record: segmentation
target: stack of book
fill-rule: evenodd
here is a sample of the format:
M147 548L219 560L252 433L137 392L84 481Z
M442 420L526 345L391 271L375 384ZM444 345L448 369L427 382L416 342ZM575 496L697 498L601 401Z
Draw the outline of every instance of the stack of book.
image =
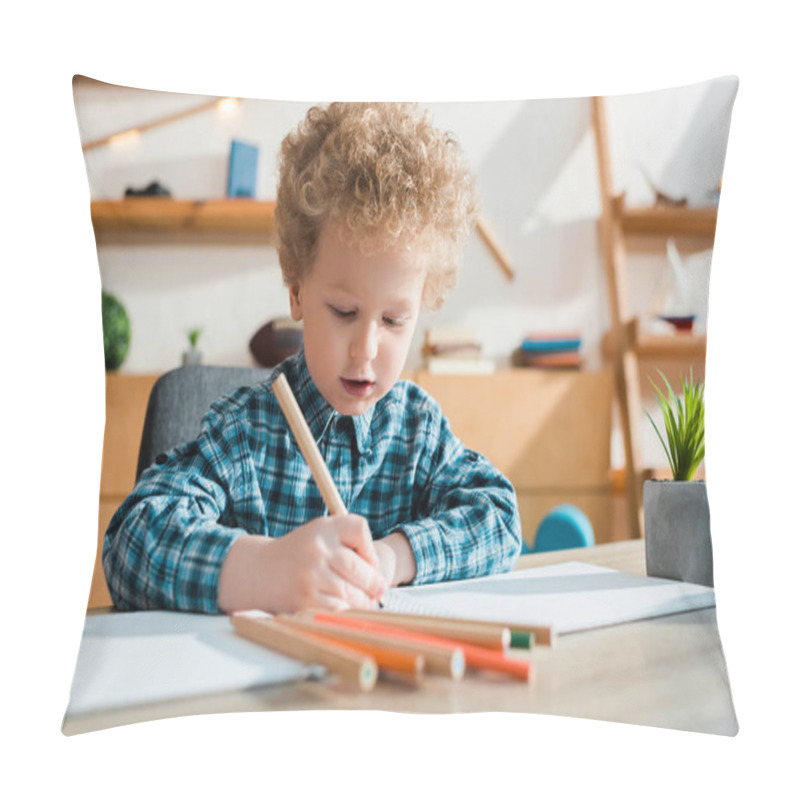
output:
M539 333L526 336L512 355L512 365L520 367L525 367L559 369L577 369L582 365L583 361L579 351L581 344L581 335L575 331Z
M426 367L433 374L488 374L494 371L495 367L494 361L484 357L481 346L471 328L459 326L443 326L427 330L422 351Z

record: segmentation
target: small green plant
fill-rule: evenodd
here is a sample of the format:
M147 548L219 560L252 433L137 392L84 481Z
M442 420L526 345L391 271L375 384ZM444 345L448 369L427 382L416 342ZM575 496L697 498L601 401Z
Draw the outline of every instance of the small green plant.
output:
M117 370L123 363L128 353L131 337L131 322L124 307L117 297L107 292L101 291L101 306L104 350L105 370L110 371Z
M199 338L203 330L199 328L194 328L189 331L187 335L189 340L190 346L192 350L196 349Z
M689 380L682 378L683 398L677 397L664 374L658 371L666 387L666 394L650 379L652 384L658 395L658 400L663 416L666 434L666 442L650 414L646 412L666 452L675 481L691 481L705 454L704 399L704 385L699 381L695 382L691 370Z

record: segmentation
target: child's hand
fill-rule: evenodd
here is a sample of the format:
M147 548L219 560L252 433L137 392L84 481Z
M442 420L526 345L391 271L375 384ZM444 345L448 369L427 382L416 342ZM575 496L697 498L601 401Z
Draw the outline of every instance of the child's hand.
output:
M378 558L380 571L389 586L395 586L410 583L416 575L416 561L412 550L407 538L403 532L396 531L375 542L375 548Z
M321 608L334 610L375 608L388 585L381 573L368 523L356 514L317 518L283 537L274 539L255 536L243 537L232 545L220 574L218 605L224 611L255 607L276 613L291 612L306 608Z
M355 515L318 518L273 542L273 560L280 563L279 574L273 578L281 583L283 597L291 610L314 607L341 610L345 608L373 608L388 586L379 571L379 565L368 524L363 518Z

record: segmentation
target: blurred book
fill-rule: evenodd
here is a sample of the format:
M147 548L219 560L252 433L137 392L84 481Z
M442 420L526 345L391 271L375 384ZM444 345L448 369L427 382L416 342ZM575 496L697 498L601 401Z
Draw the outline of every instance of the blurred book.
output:
M426 359L426 367L431 374L492 374L495 370L495 365L494 361L486 358L451 358L443 356L431 356Z
M579 332L573 331L530 334L524 337L520 346L523 351L531 353L549 353L572 352L577 351L580 347L582 339Z
M254 198L256 193L256 187L259 147L241 141L233 140L231 144L229 163L227 195L230 199L239 197Z
M582 366L583 360L579 353L582 340L580 332L572 330L530 334L524 337L518 348L513 351L511 359L512 365L518 367L554 369L576 369Z
M449 325L447 326L439 326L427 329L425 335L425 347L460 346L466 344L477 344L477 338L474 329L468 326L464 326Z
M583 364L583 358L576 352L532 354L526 352L518 347L512 354L511 363L515 367L562 369L571 368L575 369L580 368Z
M482 348L472 328L461 326L443 326L427 329L422 352L426 368L433 374L487 374L494 371L495 365L493 361L482 356Z

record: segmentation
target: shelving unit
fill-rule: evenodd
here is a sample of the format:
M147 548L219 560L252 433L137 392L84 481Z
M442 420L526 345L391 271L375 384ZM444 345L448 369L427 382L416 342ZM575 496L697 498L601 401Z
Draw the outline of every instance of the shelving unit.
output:
M707 339L706 335L682 333L668 336L648 334L641 331L638 318L632 318L622 327L626 348L630 349L641 359L693 361L703 360L705 356ZM603 338L601 344L602 355L612 361L615 351L613 336L610 330Z
M613 200L614 213L621 218L622 230L626 235L635 234L662 236L677 235L698 236L714 238L717 218L717 207L660 206L643 208L627 208L624 203L624 196L615 196Z
M169 197L135 197L119 200L100 200L91 202L91 217L96 232L196 232L227 232L260 234L271 236L274 225L274 201L243 199L180 200Z
M603 354L611 360L614 372L615 395L618 403L625 453L625 488L627 497L628 527L632 538L642 538L643 531L642 487L644 476L638 430L642 404L639 379L639 360L646 358L671 359L689 362L705 359L706 337L682 333L660 336L642 333L639 321L630 309L626 287L626 236L689 236L706 238L712 246L718 217L716 207L658 206L647 208L627 208L623 196L614 193L605 107L603 97L593 97L592 102L593 120L602 208L600 225L603 254L609 298L611 326L601 345Z

